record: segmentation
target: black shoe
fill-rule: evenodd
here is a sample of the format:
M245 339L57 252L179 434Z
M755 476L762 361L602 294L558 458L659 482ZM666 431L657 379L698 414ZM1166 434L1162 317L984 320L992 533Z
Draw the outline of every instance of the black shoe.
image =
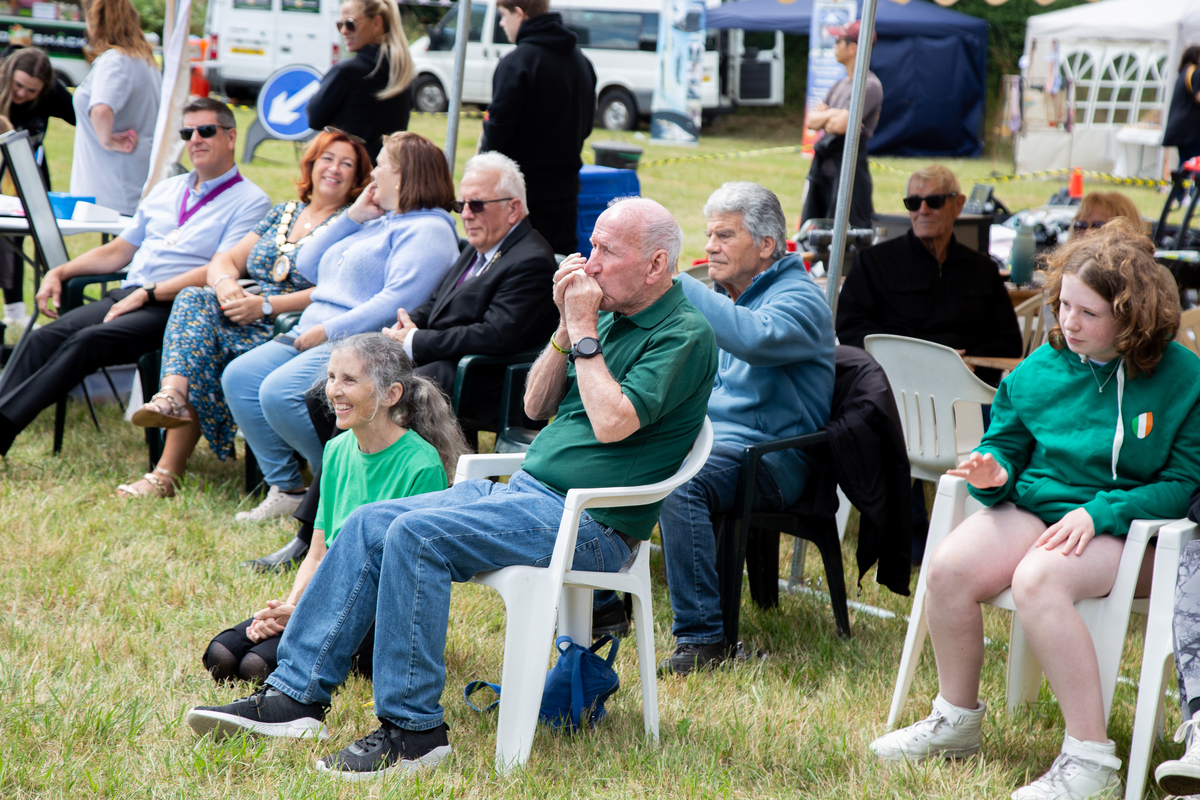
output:
M241 563L259 572L284 572L299 565L306 555L310 545L295 537L281 548L269 555Z
M187 722L196 733L203 735L211 732L218 738L233 736L243 732L271 737L328 739L328 732L323 722L329 707L319 704L302 704L268 686L247 697L223 706L194 708L187 714Z
M325 757L315 762L318 772L327 772L348 781L369 780L387 775L432 768L449 755L451 750L448 740L448 728L444 723L438 727L422 731L410 731L381 720L381 727L335 754Z
M669 675L686 675L696 671L710 670L724 663L729 656L729 646L724 642L709 644L697 644L687 643L679 644L672 655L660 662L657 673L660 678Z
M593 608L592 627L592 634L593 640L608 634L619 637L627 635L631 627L629 618L625 603L621 600L617 599L600 608ZM627 598L632 597L627 594Z

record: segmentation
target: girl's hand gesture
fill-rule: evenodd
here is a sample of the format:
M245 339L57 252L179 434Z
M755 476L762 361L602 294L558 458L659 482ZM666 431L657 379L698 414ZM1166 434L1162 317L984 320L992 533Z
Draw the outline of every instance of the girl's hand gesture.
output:
M948 474L966 479L971 486L980 489L987 489L1002 486L1007 483L1009 477L1006 469L996 462L991 454L981 454L974 452L955 469L948 470Z
M1095 536L1094 522L1087 511L1080 507L1071 511L1060 520L1047 528L1035 542L1034 547L1043 547L1049 551L1063 544L1062 555L1069 555L1073 551L1075 555L1081 555L1087 545Z

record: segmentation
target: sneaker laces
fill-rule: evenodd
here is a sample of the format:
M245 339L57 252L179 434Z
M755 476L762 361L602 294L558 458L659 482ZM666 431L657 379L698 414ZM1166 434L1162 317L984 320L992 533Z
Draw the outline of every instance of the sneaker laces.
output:
M1053 797L1075 797L1070 782L1074 772L1094 772L1098 768L1110 766L1104 762L1114 758L1097 753L1095 759L1085 756L1060 753L1046 773L1029 785L1029 788L1036 788Z
M1186 739L1188 743L1184 754L1180 757L1179 761L1192 764L1200 764L1200 729L1194 717L1182 723L1177 729L1173 737L1175 742L1180 743Z
M380 746L384 741L386 737L385 727L382 725L376 729L358 740L352 743L347 749L359 755L365 755Z

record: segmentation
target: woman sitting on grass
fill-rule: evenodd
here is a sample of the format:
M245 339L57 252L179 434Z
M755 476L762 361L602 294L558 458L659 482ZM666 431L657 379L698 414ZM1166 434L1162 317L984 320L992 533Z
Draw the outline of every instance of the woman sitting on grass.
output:
M204 667L219 681L238 678L261 683L276 668L279 637L293 613L303 613L303 607L296 609L307 585L349 515L363 504L445 489L459 456L469 450L441 389L428 378L413 375L412 364L400 344L381 333L367 333L343 339L332 347L324 392L340 430L351 430L354 436L336 436L325 445L316 527L309 552L297 571L292 590L285 600L271 600L256 615L215 636L202 656ZM370 678L373 641L373 627L356 652L358 671Z
M234 422L219 382L224 368L235 358L272 339L274 317L281 313L300 311L308 306L314 285L294 267L300 253L314 235L361 193L370 175L370 160L363 145L342 132L319 133L300 161L300 179L296 182L298 198L275 206L259 224L232 249L216 255L208 266L207 287L187 287L175 299L164 337L160 389L131 419L136 426L168 428L163 454L155 468L138 481L117 487L119 496L171 497L202 434L221 461L234 456ZM248 293L238 281L247 277L258 285L257 293Z
M978 696L984 649L981 602L1011 586L1021 624L1058 700L1067 728L1062 751L1047 774L1013 793L1014 800L1117 796L1120 785L1115 743L1107 737L1098 663L1090 633L1073 603L1108 594L1114 582L1128 526L1136 518L1181 518L1190 493L1200 482L1200 359L1172 340L1181 321L1177 290L1168 272L1153 260L1153 245L1126 219L1114 219L1089 237L1070 242L1048 255L1046 293L1061 324L1051 332L1050 347L1040 347L1001 383L992 408L990 425L977 451L950 473L967 479L973 496L989 507L970 516L941 543L928 566L926 612L936 658L940 692L927 719L873 741L870 749L887 761L965 757L980 750L985 707ZM1151 572L1144 567L1138 591L1144 596Z

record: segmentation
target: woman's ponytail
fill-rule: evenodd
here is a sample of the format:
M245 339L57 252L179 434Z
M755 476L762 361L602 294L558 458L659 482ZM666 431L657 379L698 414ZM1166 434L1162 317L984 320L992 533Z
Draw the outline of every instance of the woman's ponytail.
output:
M379 17L383 19L384 32L375 71L386 61L389 69L388 82L385 88L376 94L378 99L383 100L394 97L407 90L413 79L414 67L404 32L397 0L360 0L364 15L371 18Z

